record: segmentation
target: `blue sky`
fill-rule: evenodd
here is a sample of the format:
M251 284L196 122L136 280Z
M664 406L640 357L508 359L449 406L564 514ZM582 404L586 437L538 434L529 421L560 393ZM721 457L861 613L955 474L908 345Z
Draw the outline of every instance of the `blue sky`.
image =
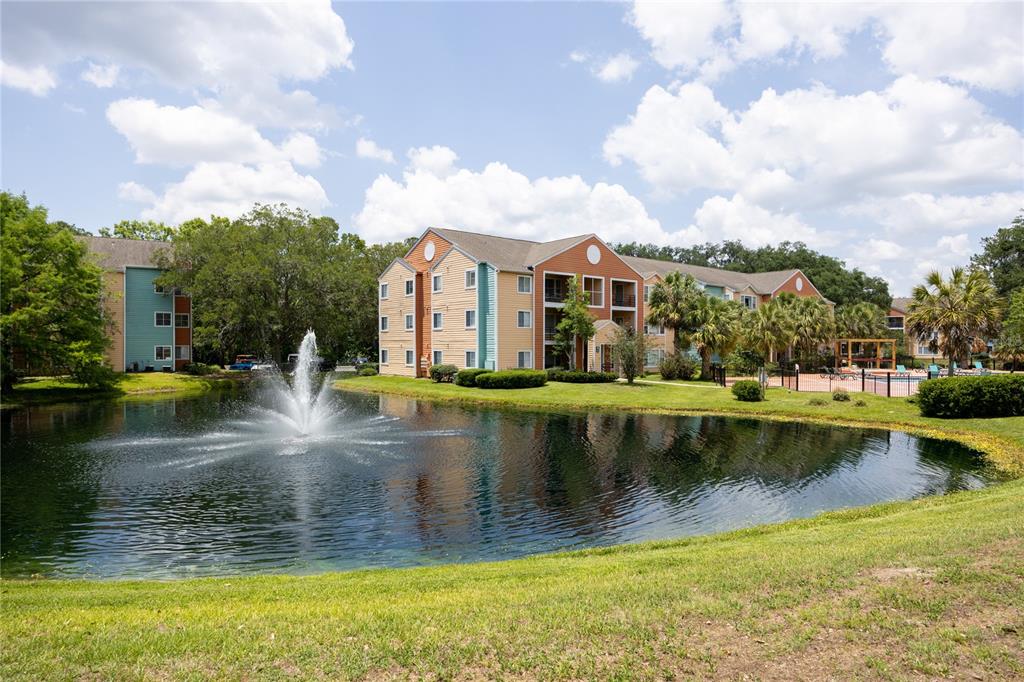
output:
M608 239L683 244L734 237L754 246L797 238L889 280L901 294L928 270L966 262L980 241L1024 206L1022 6L1018 3L959 5L586 4L514 3L241 4L73 3L3 3L2 11L2 186L49 207L53 216L92 230L125 218L144 217L176 222L194 215L240 213L257 201L283 201L329 215L371 241L399 239L433 223L542 240L591 231Z

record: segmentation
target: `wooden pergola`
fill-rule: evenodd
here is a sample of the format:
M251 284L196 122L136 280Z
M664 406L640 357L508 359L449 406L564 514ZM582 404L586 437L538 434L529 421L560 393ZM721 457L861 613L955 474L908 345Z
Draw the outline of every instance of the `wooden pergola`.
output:
M883 363L889 364L889 369L896 370L896 340L891 338L848 338L846 339L837 339L834 346L836 367L838 370L840 360L845 359L846 367L852 367L855 362L866 364L873 363L874 368L883 368ZM887 344L889 348L888 357L883 353L883 349ZM869 346L873 346L873 353L868 353Z

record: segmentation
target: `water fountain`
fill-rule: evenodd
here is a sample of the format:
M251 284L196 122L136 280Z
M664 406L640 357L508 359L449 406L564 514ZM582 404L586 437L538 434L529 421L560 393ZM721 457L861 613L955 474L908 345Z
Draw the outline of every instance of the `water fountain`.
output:
M298 357L294 367L292 383L290 388L278 371L271 375L271 386L278 410L266 410L267 416L278 421L281 425L294 431L296 435L305 436L324 433L338 413L330 406L330 383L324 380L319 387L315 386L315 379L319 366L320 360L317 354L316 334L309 329L300 345Z

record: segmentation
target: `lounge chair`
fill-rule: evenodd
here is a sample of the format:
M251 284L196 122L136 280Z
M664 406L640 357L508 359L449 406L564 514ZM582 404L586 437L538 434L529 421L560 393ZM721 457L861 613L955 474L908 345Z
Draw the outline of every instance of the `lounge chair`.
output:
M937 364L930 364L928 368L929 375L930 374L941 374L941 370Z
M904 365L898 364L896 367L896 375L907 375L911 373L906 369Z

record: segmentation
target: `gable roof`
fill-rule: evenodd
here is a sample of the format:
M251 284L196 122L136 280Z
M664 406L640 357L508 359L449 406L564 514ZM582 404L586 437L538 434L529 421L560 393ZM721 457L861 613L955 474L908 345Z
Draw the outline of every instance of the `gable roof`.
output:
M629 256L621 256L624 260L643 274L645 278L657 275L663 278L668 274L676 271L693 276L698 281L708 285L726 287L735 291L741 291L748 288L759 294L766 295L772 294L796 273L801 270L795 269L754 273L747 273L661 260ZM812 284L808 278L808 283Z
M899 311L905 313L909 312L909 307L914 300L913 298L907 297L894 297L892 300L891 308Z
M396 264L401 265L414 274L416 273L416 269L407 261L401 257L396 257L381 273L378 278L378 280L382 279Z
M430 230L462 249L467 255L471 254L476 260L486 262L501 270L520 272L529 272L528 267L536 264L592 236L588 234L576 236L545 242L539 242L464 231L447 228L430 228Z
M156 267L156 256L161 250L169 248L169 243L161 241L125 239L83 235L78 238L84 242L90 252L95 256L97 264L105 270L123 271L127 267Z

